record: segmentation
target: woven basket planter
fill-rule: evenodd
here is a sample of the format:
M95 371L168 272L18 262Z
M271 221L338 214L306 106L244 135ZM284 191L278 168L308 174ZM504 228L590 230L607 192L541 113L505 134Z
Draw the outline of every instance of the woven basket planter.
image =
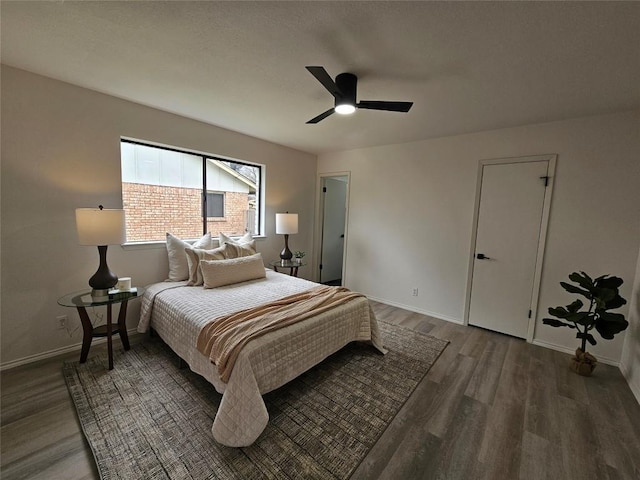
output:
M576 351L576 355L570 359L570 366L571 370L582 376L590 376L597 365L597 359L592 355L587 352L585 352L581 349L579 347Z

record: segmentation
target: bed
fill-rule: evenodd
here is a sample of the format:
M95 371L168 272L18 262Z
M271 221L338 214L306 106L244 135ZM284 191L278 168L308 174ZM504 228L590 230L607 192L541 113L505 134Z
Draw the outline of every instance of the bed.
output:
M313 282L265 269L263 278L212 288L188 286L186 281L157 283L148 286L142 300L141 313L138 331L143 333L152 328L172 350L186 362L192 370L207 379L223 397L212 426L213 437L221 444L233 447L248 446L256 440L267 425L269 417L262 395L283 385L353 341L366 341L381 352L385 353L375 317L366 298L358 297L320 314L250 340L240 351L227 383L221 380L217 367L196 348L198 337L204 326L213 320L232 313L272 302L280 298L304 292L318 286Z

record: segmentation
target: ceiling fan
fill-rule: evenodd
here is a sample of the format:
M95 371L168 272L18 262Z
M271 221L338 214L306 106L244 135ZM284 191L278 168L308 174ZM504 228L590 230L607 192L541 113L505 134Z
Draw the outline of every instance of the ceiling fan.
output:
M326 118L335 112L342 114L351 114L358 108L376 110L403 112L408 112L412 106L414 102L372 101L364 100L356 103L357 83L357 76L350 73L342 73L338 75L334 81L322 66L307 66L306 69L332 94L335 99L335 106L310 120L305 123L310 124L315 124Z

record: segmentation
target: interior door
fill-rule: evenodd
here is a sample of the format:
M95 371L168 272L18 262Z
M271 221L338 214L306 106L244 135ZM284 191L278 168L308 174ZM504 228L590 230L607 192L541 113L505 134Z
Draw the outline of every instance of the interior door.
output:
M346 204L348 179L346 175L336 177L324 177L322 185L323 189L323 212L320 269L320 283L328 283L336 285L342 285L342 275L344 251L344 240L346 213Z
M483 165L482 173L480 199L477 223L475 255L473 266L469 320L471 324L526 339L531 314L534 279L542 221L545 193L548 177L549 160L539 161Z

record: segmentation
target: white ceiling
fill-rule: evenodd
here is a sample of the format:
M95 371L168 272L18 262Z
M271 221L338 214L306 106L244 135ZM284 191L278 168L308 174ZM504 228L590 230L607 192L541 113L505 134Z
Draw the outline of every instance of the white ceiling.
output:
M149 1L133 2L3 1L0 6L2 63L309 152L316 153L417 140L609 112L640 107L640 2L306 2L171 2ZM409 114L360 110L348 117L333 115L315 126L304 123L334 105L331 95L305 70L306 65L323 65L332 77L346 71L359 75L358 100L414 101Z

